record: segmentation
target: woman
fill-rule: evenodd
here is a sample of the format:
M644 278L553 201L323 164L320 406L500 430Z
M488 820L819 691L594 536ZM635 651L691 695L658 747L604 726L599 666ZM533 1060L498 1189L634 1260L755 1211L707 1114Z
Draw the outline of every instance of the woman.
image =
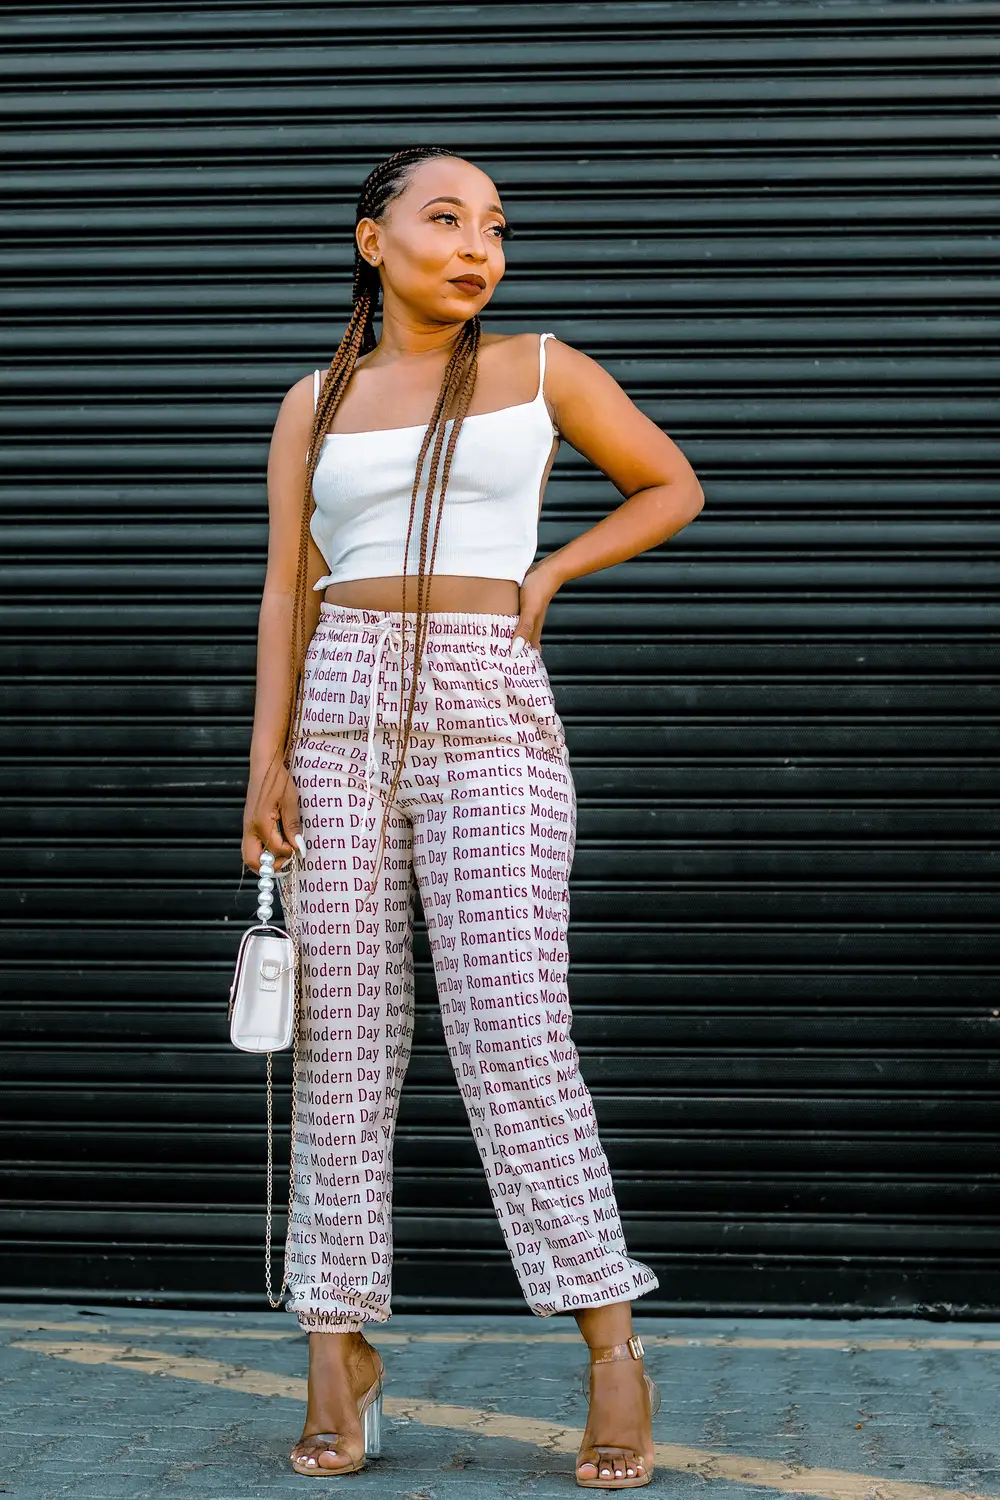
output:
M322 1476L356 1471L378 1448L382 1363L362 1329L390 1318L392 1137L413 1022L412 922L416 887L421 892L447 1041L503 1233L528 1305L540 1316L572 1310L590 1351L590 1413L575 1472L581 1486L610 1489L648 1484L652 1471L651 1406L659 1399L631 1326L631 1300L659 1285L651 1269L628 1256L592 1106L569 1032L566 931L577 805L563 731L539 649L547 606L563 583L635 556L675 534L702 509L702 488L682 453L596 362L549 334L485 334L479 317L504 274L503 240L511 234L493 181L472 163L438 147L398 151L372 171L358 199L353 314L329 369L295 382L280 404L268 461L270 537L259 629L257 691L242 857L255 872L269 849L301 963L301 1037L286 1268L291 1307L310 1336L308 1403L303 1433L290 1454L295 1472ZM534 565L540 497L561 436L607 475L627 500L594 527ZM381 337L376 343L373 313L383 296Z

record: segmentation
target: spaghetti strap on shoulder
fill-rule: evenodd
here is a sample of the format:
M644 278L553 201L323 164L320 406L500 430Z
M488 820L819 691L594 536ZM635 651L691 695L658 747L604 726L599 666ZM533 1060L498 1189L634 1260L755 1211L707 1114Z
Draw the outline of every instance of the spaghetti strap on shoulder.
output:
M540 333L539 354L539 383L535 401L538 406L544 407L553 435L558 436L559 430L552 418L545 401L544 390L545 358L545 344L547 339L556 337L555 333L550 331Z
M539 356L539 385L536 397L537 401L543 399L543 393L545 366L545 341L551 337L555 337L554 333L548 331L540 333Z
M320 388L320 382L321 372L318 368L314 371L313 392L314 398L313 402L315 414L317 407Z

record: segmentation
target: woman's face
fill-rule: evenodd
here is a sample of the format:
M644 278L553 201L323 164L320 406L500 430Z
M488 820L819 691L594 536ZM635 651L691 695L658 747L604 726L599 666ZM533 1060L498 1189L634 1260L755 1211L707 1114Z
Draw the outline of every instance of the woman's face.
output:
M406 189L389 204L381 222L363 218L355 230L360 253L372 261L377 255L387 312L394 299L420 318L445 323L462 323L485 307L505 272L505 259L501 231L506 222L497 191L489 176L462 158L440 157L421 162L413 169ZM462 278L472 278L469 284L460 284Z

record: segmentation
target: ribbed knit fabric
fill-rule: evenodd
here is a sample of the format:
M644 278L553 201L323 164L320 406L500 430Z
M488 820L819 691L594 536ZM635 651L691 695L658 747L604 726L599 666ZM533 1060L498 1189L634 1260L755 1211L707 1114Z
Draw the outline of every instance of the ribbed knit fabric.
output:
M556 434L544 397L545 340L555 335L545 332L539 338L539 389L534 400L465 418L457 442L443 506L434 574L512 579L520 585L536 554L542 486ZM326 436L314 475L311 533L329 571L313 586L318 591L333 583L362 578L400 575L417 460L427 424ZM419 568L420 524L429 458L425 462L406 571L415 576ZM320 371L315 371L314 389L318 394ZM446 442L454 423L448 420Z

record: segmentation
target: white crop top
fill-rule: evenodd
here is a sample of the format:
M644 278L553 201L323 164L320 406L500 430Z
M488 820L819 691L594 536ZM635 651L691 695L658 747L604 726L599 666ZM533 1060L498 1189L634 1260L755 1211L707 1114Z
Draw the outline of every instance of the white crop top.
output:
M465 417L458 438L443 504L434 573L512 579L520 585L535 556L543 485L557 432L544 399L545 340L555 335L547 332L540 335L538 393L532 401ZM333 583L363 578L400 575L417 459L428 423L405 427L327 434L314 472L311 534L330 571L313 586L318 591ZM424 465L407 566L408 574L418 573L422 506L430 455ZM440 469L427 550L429 555L440 490ZM314 373L314 410L317 401L322 371ZM445 444L453 428L453 417L446 424Z

